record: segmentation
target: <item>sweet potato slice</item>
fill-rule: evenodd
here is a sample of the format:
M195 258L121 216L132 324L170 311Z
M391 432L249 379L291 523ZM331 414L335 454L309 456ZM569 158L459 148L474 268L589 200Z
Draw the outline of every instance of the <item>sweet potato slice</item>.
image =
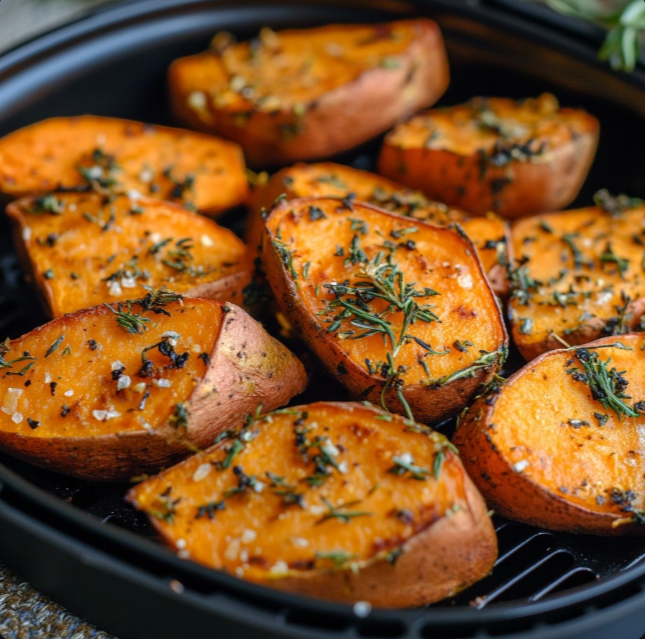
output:
M277 203L268 216L261 254L265 274L285 316L323 363L356 398L371 400L399 413L411 412L418 421L433 422L458 413L481 386L499 369L505 357L506 336L497 301L484 274L471 242L455 230L405 218L347 198L305 198Z
M508 290L507 266L509 262L508 247L509 228L506 222L495 216L468 218L463 211L427 199L421 192L413 190L376 174L333 163L299 164L279 171L263 186L253 193L254 211L247 236L250 248L257 246L262 226L260 212L262 208L268 209L283 192L290 199L313 196L332 196L344 198L353 193L356 199L402 215L444 226L454 223L459 223L476 246L483 267L495 292L499 295L505 295Z
M512 229L512 242L518 263L512 274L509 314L514 340L523 355L529 360L543 352L562 347L562 340L570 344L582 344L605 335L619 334L642 328L641 317L644 310L645 280L643 273L645 250L645 204L639 200L622 196L615 198L603 191L596 196L599 206L532 217L517 221Z
M257 39L237 44L228 33L216 35L208 52L174 61L169 72L170 92L175 115L187 126L234 140L241 145L250 164L263 167L328 156L351 148L385 131L402 118L433 104L446 89L449 79L448 64L441 34L436 24L426 18L375 25L336 25L307 29L275 32L265 27Z
M496 537L484 504L446 439L424 427L360 403L320 403L286 409L255 421L212 450L197 455L132 489L128 500L147 513L167 544L198 562L274 588L347 603L367 601L376 606L393 608L426 604L456 593L489 573L497 554Z
M400 125L386 137L379 160L379 172L411 187L420 189L429 197L480 215L490 211L511 219L527 214L558 210L569 204L577 195L593 160L598 141L599 123L594 117L579 109L560 108L555 96L544 94L537 98L517 101L501 98L476 98L468 103L450 108L431 110Z
M58 318L14 341L5 341L0 348L0 449L37 465L87 480L120 481L160 469L213 442L215 437L261 404L276 408L304 389L306 378L301 362L238 307L209 300L182 298L167 291L152 291L139 302L98 306Z
M245 202L249 192L244 161L240 148L234 143L198 133L126 120L93 116L49 119L18 130L0 139L0 191L15 198L63 189L84 189L93 188L118 192L135 191L139 194L172 201L193 207L205 214L212 215Z
M575 349L554 351L542 355L476 402L461 419L453 442L459 449L465 467L489 504L497 513L543 528L607 535L644 535L645 531L643 476L645 472L645 460L642 443L645 433L645 360L642 353L645 343L643 335L630 334L599 340Z
M56 193L45 196L21 199L9 205L7 211L14 223L15 241L27 269L40 291L49 312L54 317L102 303L131 299L145 294L145 288L166 286L179 293L223 301L241 302L243 289L251 281L252 267L246 246L230 231L203 217L174 204L146 198L131 199L126 196L105 196L94 193Z

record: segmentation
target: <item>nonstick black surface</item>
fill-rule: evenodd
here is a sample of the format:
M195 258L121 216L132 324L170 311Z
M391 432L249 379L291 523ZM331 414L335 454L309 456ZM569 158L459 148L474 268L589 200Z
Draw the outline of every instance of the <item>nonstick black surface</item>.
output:
M54 54L38 73L26 71L22 84L3 83L3 65L0 57L0 135L47 117L90 113L136 119L159 124L176 125L167 110L165 71L173 58L203 50L214 32L222 27L242 38L253 36L265 24L278 28L328 23L389 19L415 11L439 18L451 59L452 83L439 104L453 104L477 95L503 95L520 99L551 90L565 106L582 106L601 120L601 136L597 159L575 205L589 205L594 192L601 188L645 198L645 82L614 75L593 60L593 48L578 39L569 39L535 28L525 33L501 13L496 27L485 16L479 21L459 2L250 3L198 2L166 2L143 2L153 15L158 8L160 18L123 20L103 58L93 57L90 38L87 43L81 37L72 57L59 60ZM606 539L544 531L495 517L501 553L492 574L457 597L434 605L426 614L442 611L504 608L499 605L511 601L531 609L539 601L559 601L566 589L586 587L604 578L629 570L645 558L645 539ZM117 526L152 540L156 539L145 518L122 500L127 486L91 484L40 470L0 454L0 501L4 466L37 487L109 524L105 531ZM32 289L21 278L5 219L0 217L0 337L16 337L46 321ZM314 360L296 341L288 344L303 357L314 374L307 393L293 400L297 403L326 399L348 399L343 388L316 368ZM376 140L337 160L364 169L371 169L381 141ZM244 222L239 213L224 216L221 222L239 232ZM379 635L373 627L365 636L404 636L411 629L403 624L404 630ZM522 364L520 356L512 352L506 372L512 372ZM199 576L219 584L217 572L206 578L202 569ZM449 434L455 423L449 422L439 428ZM453 627L453 637L470 636ZM319 630L336 634L321 621ZM421 631L421 636L443 636Z

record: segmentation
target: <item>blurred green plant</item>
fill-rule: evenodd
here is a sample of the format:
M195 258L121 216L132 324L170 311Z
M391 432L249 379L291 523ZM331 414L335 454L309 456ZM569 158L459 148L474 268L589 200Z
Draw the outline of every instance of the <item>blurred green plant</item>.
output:
M642 42L641 38L645 39L645 0L622 1L609 3L596 0L538 0L561 13L574 16L591 21L607 29L608 33L599 54L599 58L609 62L614 69L621 69L630 73L635 67L641 51Z

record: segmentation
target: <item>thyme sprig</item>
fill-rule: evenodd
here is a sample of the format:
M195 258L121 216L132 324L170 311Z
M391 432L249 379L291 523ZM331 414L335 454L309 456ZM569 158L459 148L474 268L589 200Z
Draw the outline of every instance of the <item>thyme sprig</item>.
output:
M148 328L145 324L151 321L151 320L140 315L132 312L132 302L127 302L127 311L123 311L124 306L122 304L118 304L118 310L115 309L107 303L103 303L116 317L117 324L127 332L131 334L141 334Z
M315 523L320 524L331 519L337 519L343 523L350 523L351 519L359 517L372 516L371 512L355 510L357 511L347 510L347 508L356 505L360 501L354 501L346 504L342 504L335 506L328 500L324 497L321 497L322 501L328 509L328 512L320 519Z
M606 362L600 359L597 351L591 351L586 348L579 348L574 351L575 357L581 365L583 372L577 367L569 367L566 372L576 381L582 382L588 385L593 399L600 402L605 409L614 411L619 419L624 415L631 418L639 417L640 413L626 403L623 399L632 399L624 393L629 382L623 377L624 371L618 372L615 367L609 368L611 357Z
M329 303L323 313L328 313L330 309L343 309L327 330L331 333L339 329L341 319L351 318L350 324L364 330L347 338L358 339L381 333L385 341L389 340L392 354L395 358L401 347L405 343L410 325L418 321L429 323L442 321L432 310L433 306L419 303L418 299L440 295L437 291L427 287L420 289L415 288L415 282L406 282L404 273L392 259L391 253L384 260L384 252L379 252L372 261L363 265L355 274L358 279L352 287L347 283L330 283L323 286L336 295L336 299ZM397 312L403 313L403 320L396 336L393 330L392 322L385 316ZM384 300L388 306L381 312L377 312L369 305L376 299Z
M11 343L8 337L4 342L0 343L0 369L5 368L11 368L13 364L29 360L36 360L37 358L26 353L22 356L8 361L5 360L5 357L11 348ZM60 339L61 343L64 336L64 334ZM22 373L26 372L24 368Z

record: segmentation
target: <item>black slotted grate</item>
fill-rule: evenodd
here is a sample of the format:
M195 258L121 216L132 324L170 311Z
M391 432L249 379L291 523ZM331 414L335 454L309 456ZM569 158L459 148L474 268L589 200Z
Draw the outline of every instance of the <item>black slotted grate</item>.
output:
M490 575L456 597L432 605L436 608L448 606L469 606L483 609L496 604L514 601L535 602L573 587L581 586L629 567L645 559L645 539L627 539L618 544L603 539L544 531L494 516L499 545L499 557ZM101 485L50 473L0 453L0 462L47 492L85 511L102 522L126 529L149 538L154 538L155 534L146 517L127 504L123 498L128 485ZM46 320L30 287L24 282L11 244L6 219L0 225L0 336L17 337ZM333 398L346 397L341 387L326 387L325 394ZM299 402L320 399L320 395L309 391L311 397L299 398ZM441 428L448 433L455 424L449 423ZM369 161L362 155L356 161L364 165ZM391 627L389 636L397 636L397 630ZM289 623L298 624L298 618L288 618ZM303 621L311 626L311 619Z

